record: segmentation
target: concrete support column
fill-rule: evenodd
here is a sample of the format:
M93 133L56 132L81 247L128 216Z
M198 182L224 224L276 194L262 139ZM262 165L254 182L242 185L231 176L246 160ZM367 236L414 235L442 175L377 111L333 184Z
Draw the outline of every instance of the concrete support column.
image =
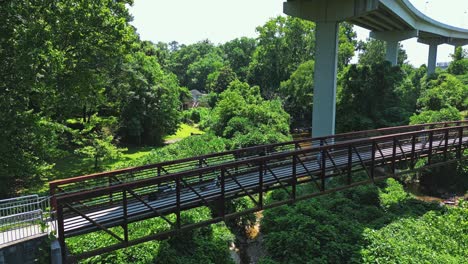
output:
M398 56L399 42L394 40L387 40L386 43L386 60L390 62L392 66L396 66L398 61Z
M376 39L381 40L386 42L386 60L390 62L393 66L397 65L398 60L398 56L399 42L411 38L415 37L419 34L417 30L410 30L406 31L388 31L378 32L374 31L370 32L370 37Z
M330 22L316 22L316 45L314 83L314 95L312 125L312 137L318 137L332 135L335 133L336 94L338 47L338 22L334 21Z
M431 44L430 43L429 48L428 65L427 72L429 75L435 73L436 66L437 54L438 44Z
M419 37L417 42L425 44L429 46L429 50L427 68L427 74L429 75L435 73L436 67L437 53L438 49L438 45L440 45L449 41L449 39L442 37L423 38Z
M62 254L60 244L58 241L59 240L55 240L51 242L51 264L62 264Z

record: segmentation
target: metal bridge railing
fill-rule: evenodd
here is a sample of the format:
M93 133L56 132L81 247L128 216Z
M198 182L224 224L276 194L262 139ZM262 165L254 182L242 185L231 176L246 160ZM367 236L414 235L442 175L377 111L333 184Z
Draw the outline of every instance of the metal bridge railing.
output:
M54 197L52 200L52 206L56 208L55 198L64 195L86 191L98 188L103 188L126 182L133 182L158 176L170 175L184 171L189 171L230 162L235 162L260 157L273 155L287 151L292 151L318 146L333 145L342 142L379 136L406 133L441 128L467 125L468 121L452 121L450 122L443 122L395 127L361 131L345 133L323 137L309 138L286 142L257 146L210 154L182 159L163 162L136 167L64 179L50 182L50 195ZM201 183L206 180L201 174L199 179ZM110 193L109 195L111 199L116 198L114 194Z
M37 195L30 195L0 200L0 248L5 245L12 242L43 234L54 232L56 229L54 213L51 209L50 202L50 197L40 197Z
M159 164L129 169L110 172L106 174L79 177L60 182L54 182L58 185L70 183L76 184L82 182L89 184L89 178L115 177L114 181L106 186L96 186L92 189L81 191L70 190L66 193L57 193L56 200L58 238L62 248L66 248L66 239L72 237L96 231L104 232L113 237L116 243L103 247L99 247L76 255L70 255L65 251L61 251L65 260L78 260L156 239L161 239L194 228L233 218L241 215L258 211L377 181L403 173L436 166L468 158L468 123L460 126L446 125L442 124L432 129L411 126L414 131L407 132L405 128L399 128L399 133L353 139L345 141L271 153L209 165L152 176L131 181L119 181L130 172L140 173L157 168L165 168ZM157 217L167 223L166 227L151 234L137 238L133 236L134 222ZM214 211L211 219L200 221L196 223L187 222L183 211L202 206L209 207ZM240 197L249 197L254 207L241 211L228 207L226 202ZM271 203L264 198L265 193L277 189L282 189L286 195L282 201ZM310 183L309 193L296 192L297 187ZM416 168L416 162L424 160L424 166ZM385 173L381 176L377 169L382 169ZM333 178L336 185L329 185ZM354 172L365 172L360 175Z

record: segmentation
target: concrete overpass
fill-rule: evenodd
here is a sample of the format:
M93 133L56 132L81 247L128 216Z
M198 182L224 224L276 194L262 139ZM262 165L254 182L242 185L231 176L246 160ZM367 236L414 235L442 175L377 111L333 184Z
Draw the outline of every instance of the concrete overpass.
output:
M428 64L428 75L435 72L438 44L448 44L456 46L462 46L468 44L468 30L444 24L429 18L418 10L407 0L288 0L284 5L284 13L293 16L316 22L316 57L314 99L313 109L312 134L315 137L330 135L335 133L336 93L336 84L339 23L345 21L362 27L371 30L370 37L386 41L386 59L394 65L397 64L398 47L399 42L411 38L418 38L418 42L429 45Z

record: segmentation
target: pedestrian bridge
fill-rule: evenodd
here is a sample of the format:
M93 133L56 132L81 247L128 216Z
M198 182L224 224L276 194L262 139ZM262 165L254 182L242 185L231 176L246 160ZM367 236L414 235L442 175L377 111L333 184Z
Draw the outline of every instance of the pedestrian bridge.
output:
M51 202L57 213L58 234L65 260L72 261L157 239L163 239L180 232L222 221L250 213L337 191L403 174L468 158L468 121L451 122L395 127L342 134L253 147L131 168L83 176L50 182ZM114 238L114 244L77 255L66 253L67 238L97 231L105 232ZM160 218L166 222L167 229L158 231L143 237L134 238L132 228L138 228L133 224L151 218ZM213 217L197 223L186 223L183 212L198 207L208 207L213 211ZM243 211L234 211L228 202L241 197L252 199L253 207ZM276 189L282 189L287 197L284 201L272 203L265 199L265 194ZM308 185L309 193L299 195L298 189ZM416 162L425 164L416 168Z

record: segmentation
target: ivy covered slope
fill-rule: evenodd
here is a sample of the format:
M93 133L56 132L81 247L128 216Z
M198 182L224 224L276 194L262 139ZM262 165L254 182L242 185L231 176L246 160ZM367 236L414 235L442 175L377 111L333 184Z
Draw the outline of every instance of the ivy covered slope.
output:
M265 211L262 223L262 232L264 236L264 244L269 256L260 263L288 263L292 264L307 263L465 263L468 258L468 207L466 201L458 208L441 207L434 203L426 203L415 199L403 190L402 185L394 179L390 179L378 186L364 186L287 206ZM272 194L270 199L279 198L284 194L277 192Z

